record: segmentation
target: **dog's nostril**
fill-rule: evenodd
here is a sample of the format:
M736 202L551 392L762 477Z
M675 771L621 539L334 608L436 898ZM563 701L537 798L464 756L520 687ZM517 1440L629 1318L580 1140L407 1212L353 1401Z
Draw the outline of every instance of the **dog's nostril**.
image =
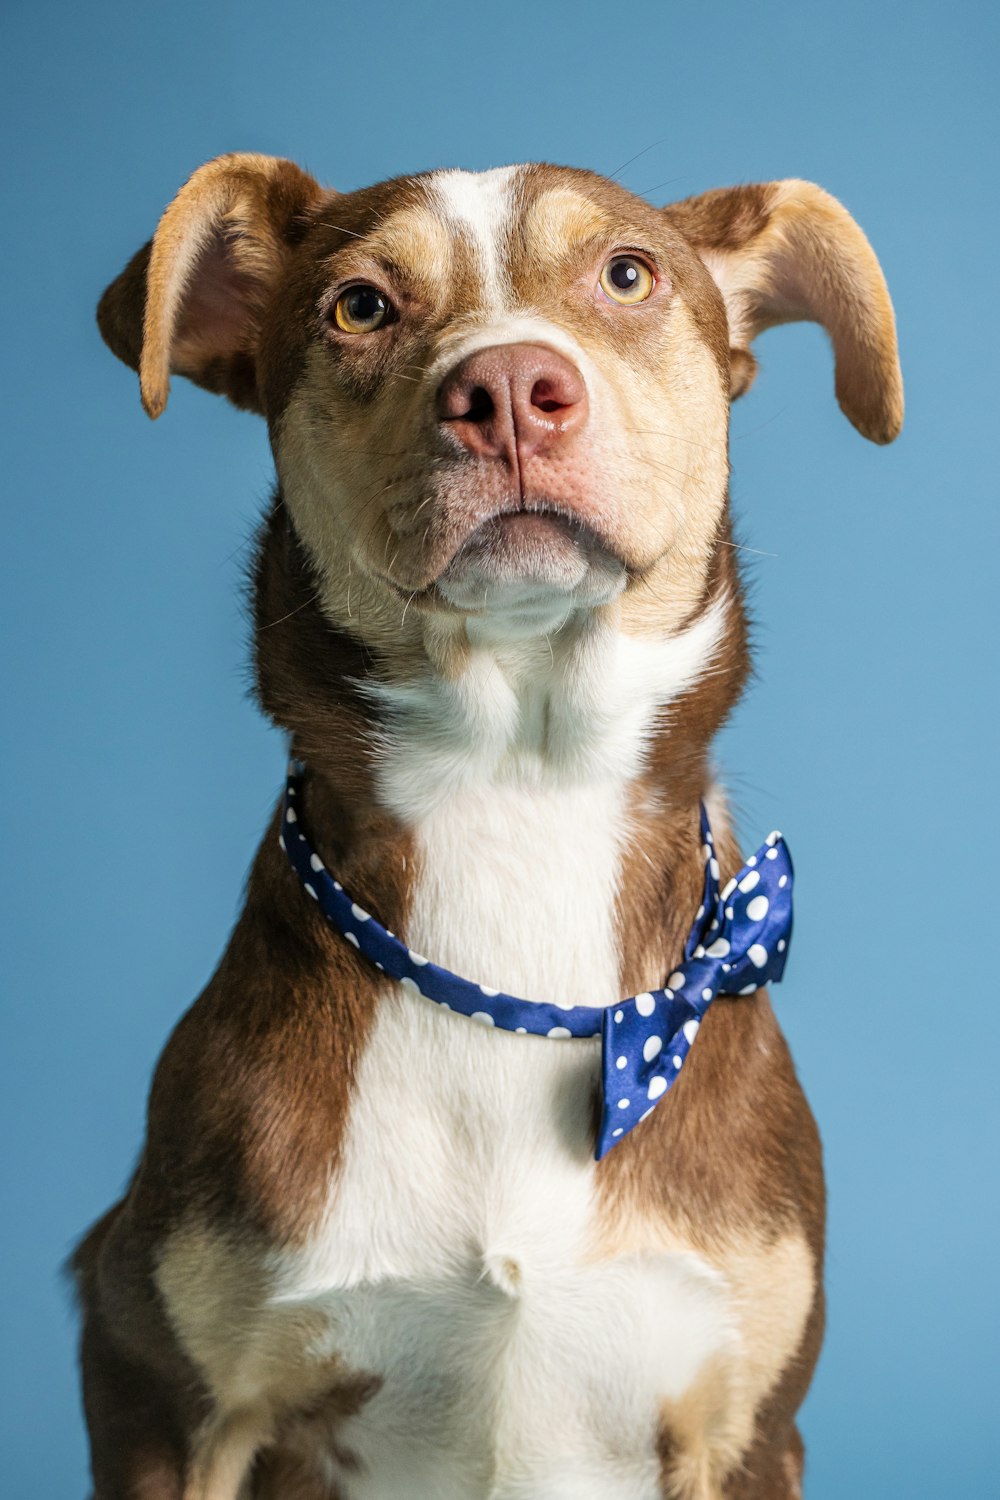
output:
M461 420L477 423L483 423L495 415L495 404L488 390L482 386L475 386L468 395L468 408L461 416Z
M538 379L531 390L530 399L531 406L549 414L559 410L572 403L560 399L551 381L544 379Z

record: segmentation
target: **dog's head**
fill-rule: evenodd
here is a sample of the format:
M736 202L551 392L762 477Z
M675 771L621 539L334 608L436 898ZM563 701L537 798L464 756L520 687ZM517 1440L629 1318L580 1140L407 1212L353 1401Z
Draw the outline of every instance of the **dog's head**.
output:
M312 561L326 617L372 641L395 638L406 616L450 630L494 629L507 636L548 633L573 613L612 607L643 629L675 629L702 600L726 505L728 410L756 373L750 345L762 329L805 318L822 323L833 341L838 402L857 429L875 442L890 442L902 424L902 393L891 304L875 255L848 212L818 187L798 180L719 190L659 210L607 179L576 170L534 164L481 173L434 172L339 196L286 160L230 154L199 169L170 204L153 238L104 294L98 320L111 349L140 372L143 405L154 418L165 409L171 370L266 416L285 503Z

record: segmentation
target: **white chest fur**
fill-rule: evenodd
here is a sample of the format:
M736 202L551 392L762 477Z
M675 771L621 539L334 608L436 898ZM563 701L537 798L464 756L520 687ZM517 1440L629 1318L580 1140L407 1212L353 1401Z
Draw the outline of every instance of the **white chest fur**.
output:
M325 1348L384 1381L380 1391L342 1433L362 1465L339 1481L349 1500L538 1500L651 1500L660 1493L655 1444L662 1402L682 1396L704 1362L732 1338L724 1285L694 1254L602 1258L595 1204L592 1102L598 1067L598 1041L557 1041L494 1031L395 990L383 997L359 1073L343 1158L325 1223L305 1254L283 1268L283 1296L325 1306L330 1322ZM618 958L613 919L622 791L611 785L543 794L498 786L458 796L419 824L420 867L408 935L411 943L461 973L530 998L603 1005L618 997Z
M652 1500L660 1494L656 1440L664 1402L681 1398L707 1360L734 1339L725 1285L718 1273L691 1252L611 1258L602 1248L592 1150L600 1042L513 1035L471 1022L393 986L385 992L359 1068L341 1161L325 1219L304 1251L280 1266L271 1303L323 1308L328 1326L315 1355L338 1354L350 1368L380 1377L381 1389L343 1429L342 1442L361 1462L337 1481L350 1500ZM382 794L412 829L417 860L406 939L411 946L466 977L536 1001L604 1006L620 997L615 909L628 787L654 715L706 667L718 639L722 607L714 607L681 638L652 647L605 633L516 654L519 671L507 671L501 653L482 652L457 684L434 680L395 692L389 703L400 718L381 760Z

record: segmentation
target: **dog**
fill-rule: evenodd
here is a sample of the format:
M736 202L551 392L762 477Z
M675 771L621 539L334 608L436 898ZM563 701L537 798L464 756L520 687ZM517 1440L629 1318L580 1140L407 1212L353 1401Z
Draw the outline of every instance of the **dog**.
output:
M747 628L727 499L729 408L754 380L753 338L774 324L810 318L831 336L839 405L862 435L885 444L901 429L903 402L892 307L875 254L847 210L817 186L795 180L717 190L658 209L600 175L547 165L424 173L339 196L287 160L233 153L197 169L99 304L99 328L113 352L138 372L145 412L161 415L173 372L266 417L278 479L253 571L256 685L263 710L288 733L294 773L253 865L242 913L215 976L171 1036L154 1075L145 1147L126 1195L84 1237L73 1260L82 1311L81 1356L95 1500L788 1500L801 1494L803 1447L795 1421L822 1342L824 1201L820 1139L762 984L732 988L721 969L671 1037L643 1040L641 1117L614 1128L614 1052L605 1039L625 1015L667 1014L687 965L709 964L725 906L784 849L776 835L744 866L707 755L748 674ZM490 1007L495 995L530 1021L536 1004L568 1019L537 1036Z

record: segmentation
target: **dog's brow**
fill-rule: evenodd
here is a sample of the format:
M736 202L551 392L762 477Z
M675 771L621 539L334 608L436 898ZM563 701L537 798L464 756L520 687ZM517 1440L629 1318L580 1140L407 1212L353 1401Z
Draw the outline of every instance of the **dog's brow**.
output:
M610 212L591 198L571 187L559 186L547 190L527 206L523 218L523 231L530 244L541 252L554 256L564 254L567 248L576 249L582 245L629 241L636 248L648 238L648 228L642 229L636 224Z
M444 275L450 255L449 236L445 227L428 207L422 205L404 209L388 216L363 237L363 244L345 247L345 251L353 250L365 253L390 270L405 277L421 277L431 274Z

